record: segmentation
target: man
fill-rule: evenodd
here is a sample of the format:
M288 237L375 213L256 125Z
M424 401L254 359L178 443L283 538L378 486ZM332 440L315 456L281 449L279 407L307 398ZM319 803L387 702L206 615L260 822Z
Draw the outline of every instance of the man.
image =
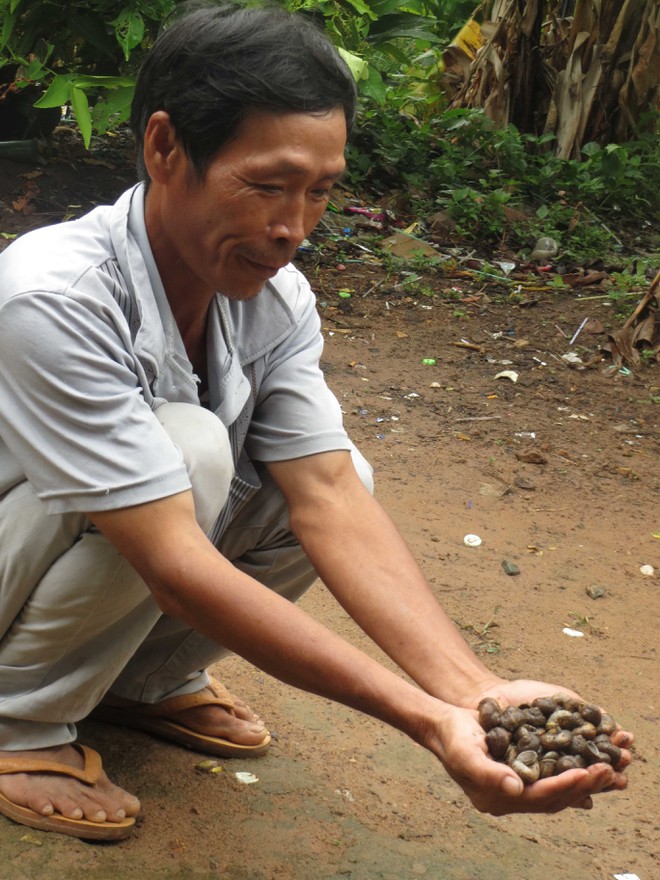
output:
M495 813L590 808L595 792L626 787L622 771L598 764L524 788L511 769L488 758L474 709L486 694L516 704L559 689L552 684L502 681L476 659L445 615L388 517L371 496L370 469L345 435L338 406L318 370L321 338L312 292L290 261L325 209L332 186L344 172L344 150L356 95L350 75L330 44L306 21L277 11L218 9L193 11L170 26L154 47L139 76L131 118L146 182L76 222L31 233L9 247L0 260L0 435L0 590L0 813L31 826L86 837L117 839L131 833L138 799L108 782L96 753L76 744L75 722L90 714L217 755L263 754L270 736L258 716L209 678L205 668L232 650L283 681L371 714L407 733L437 756L478 809ZM293 604L318 574L354 619L418 685L410 685L311 619Z

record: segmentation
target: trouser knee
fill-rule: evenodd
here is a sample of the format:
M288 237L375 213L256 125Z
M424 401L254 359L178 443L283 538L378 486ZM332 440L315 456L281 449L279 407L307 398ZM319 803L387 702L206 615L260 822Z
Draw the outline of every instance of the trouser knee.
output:
M209 411L194 404L178 403L164 403L155 410L156 416L182 454L191 483L197 520L207 533L216 521L227 498L234 470L231 448L227 430L219 418Z

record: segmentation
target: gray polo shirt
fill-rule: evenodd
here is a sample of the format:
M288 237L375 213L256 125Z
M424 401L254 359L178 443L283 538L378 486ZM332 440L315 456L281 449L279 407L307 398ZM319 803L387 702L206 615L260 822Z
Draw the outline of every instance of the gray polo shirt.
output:
M140 184L122 195L114 206L99 207L81 219L25 234L0 255L0 494L27 478L51 513L115 509L161 498L185 490L190 484L180 454L153 413L162 401L199 402L196 382L151 253L144 224L144 189ZM318 364L323 342L313 293L303 275L289 264L252 300L237 303L217 294L210 308L208 339L209 405L229 430L237 471L223 519L227 522L238 507L260 484L251 462L287 460L326 451L352 448L343 428L339 405L326 385Z

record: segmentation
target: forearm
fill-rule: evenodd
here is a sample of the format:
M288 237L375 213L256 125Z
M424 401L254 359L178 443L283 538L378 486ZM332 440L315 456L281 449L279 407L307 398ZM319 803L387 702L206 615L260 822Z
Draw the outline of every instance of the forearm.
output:
M426 735L429 715L442 715L442 705L379 664L310 617L299 608L252 579L223 558L190 519L174 518L175 528L169 528L167 516L159 521L157 545L151 537L145 542L140 534L142 518L137 507L134 512L123 511L121 529L113 528L113 515L93 515L100 527L135 567L151 589L162 611L185 622L208 638L228 648L270 674L291 685L336 701L376 717L401 730L420 743ZM177 503L169 498L166 506Z
M440 606L427 581L393 523L377 502L365 492L348 503L317 504L294 526L305 550L325 583L349 614L378 645L428 693L455 705L471 704L470 695L498 680L473 653L452 621Z

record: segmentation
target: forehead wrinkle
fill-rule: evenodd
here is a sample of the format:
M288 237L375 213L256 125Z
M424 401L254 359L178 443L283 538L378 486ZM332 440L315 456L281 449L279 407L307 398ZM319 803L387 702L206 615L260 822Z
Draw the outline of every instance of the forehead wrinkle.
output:
M262 163L258 162L255 163L255 172L267 174L282 174L302 177L311 174L311 169L304 165L288 159L281 159L271 164L267 162ZM318 179L323 180L338 180L345 172L345 165L336 171L330 171L326 173L322 171Z

